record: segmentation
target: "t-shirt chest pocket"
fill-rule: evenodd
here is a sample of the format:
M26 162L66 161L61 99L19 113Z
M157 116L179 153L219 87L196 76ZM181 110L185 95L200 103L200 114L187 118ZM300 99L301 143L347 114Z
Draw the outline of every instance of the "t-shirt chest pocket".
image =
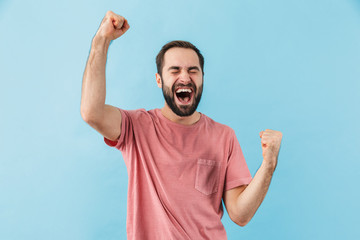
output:
M217 192L218 190L219 183L220 177L220 163L214 160L200 159L198 159L197 164L196 176L195 181L195 189L196 189L206 195L209 195Z

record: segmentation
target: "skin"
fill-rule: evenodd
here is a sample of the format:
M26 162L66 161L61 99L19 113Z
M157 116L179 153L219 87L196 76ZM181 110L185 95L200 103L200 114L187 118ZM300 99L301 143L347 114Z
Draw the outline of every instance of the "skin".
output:
M267 129L259 133L263 154L263 162L249 185L240 186L229 190L224 193L223 197L225 205L231 219L240 226L245 226L252 218L264 199L267 192L274 172L277 165L278 158L282 137L282 133L271 129Z
M163 88L162 84L171 89L174 84L181 84L186 85L193 82L198 90L203 84L203 76L200 65L198 57L195 51L191 49L179 48L170 48L164 55L164 64L162 74L162 79L159 73L155 74L158 87ZM191 115L183 117L175 114L170 108L166 102L161 110L162 114L167 118L172 121L177 123L187 125L191 125L197 122L200 118L200 113L196 111ZM194 102L195 97L192 97L191 103ZM182 104L177 103L178 107ZM173 67L177 67L179 69L174 69Z
M84 121L106 138L115 142L120 137L121 131L120 127L122 120L121 115L117 108L111 105L105 104L106 90L105 75L105 71L108 49L111 41L117 39L129 30L130 26L128 22L125 18L110 11L108 11L102 21L97 32L92 41L90 53L87 62L83 77L81 104L81 115Z
M121 115L117 108L113 106L105 104L106 89L105 84L105 69L108 49L111 41L116 39L123 35L130 27L127 20L123 17L112 12L108 11L102 21L98 30L93 39L89 56L84 73L83 80L81 102L81 116L87 123L105 137L110 140L116 141L121 136ZM260 132L261 144L263 159L262 163L249 185L245 185L234 188L224 192L223 197L225 205L231 219L240 226L245 226L251 219L264 199L269 187L273 173L277 165L278 158L282 137L282 132L270 129ZM163 68L162 81L160 74L156 73L156 80L158 87L162 88L162 84L171 89L172 85L179 83L186 84L192 81L198 89L203 84L203 78L198 57L192 49L172 48L166 52L164 57L165 61ZM170 120L180 124L189 125L196 123L200 118L201 114L196 111L189 116L181 117L175 114L165 102L164 106L161 110L162 114ZM189 67L197 66L200 70L197 71L189 70ZM173 71L168 68L172 66L177 66L179 71Z

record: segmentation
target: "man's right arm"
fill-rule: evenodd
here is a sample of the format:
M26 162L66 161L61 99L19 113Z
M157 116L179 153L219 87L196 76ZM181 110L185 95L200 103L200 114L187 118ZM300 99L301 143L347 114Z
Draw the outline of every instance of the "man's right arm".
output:
M87 62L83 77L81 104L81 115L85 122L86 122L106 138L115 141L120 137L121 131L121 113L116 107L105 104L106 90L105 71L108 49L111 41L119 37L129 29L129 25L126 19L108 10L96 34L93 39L89 56Z

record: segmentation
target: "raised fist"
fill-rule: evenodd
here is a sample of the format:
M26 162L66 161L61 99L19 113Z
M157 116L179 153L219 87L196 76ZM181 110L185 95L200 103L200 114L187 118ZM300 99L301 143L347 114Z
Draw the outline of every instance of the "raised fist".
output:
M280 148L282 137L282 132L269 129L264 130L266 131L261 131L259 135L260 135L262 148L263 152L264 161L266 161L272 164L276 167L277 161L278 156Z
M124 34L130 27L126 19L122 16L118 15L111 11L108 11L103 19L97 32L95 36L105 38L105 39L110 41L118 38Z

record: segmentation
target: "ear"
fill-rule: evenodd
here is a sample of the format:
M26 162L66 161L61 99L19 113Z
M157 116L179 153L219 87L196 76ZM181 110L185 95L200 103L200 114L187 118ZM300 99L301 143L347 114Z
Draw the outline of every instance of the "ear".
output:
M160 74L156 73L155 76L156 74L156 81L159 88L162 88L162 83L161 79Z

